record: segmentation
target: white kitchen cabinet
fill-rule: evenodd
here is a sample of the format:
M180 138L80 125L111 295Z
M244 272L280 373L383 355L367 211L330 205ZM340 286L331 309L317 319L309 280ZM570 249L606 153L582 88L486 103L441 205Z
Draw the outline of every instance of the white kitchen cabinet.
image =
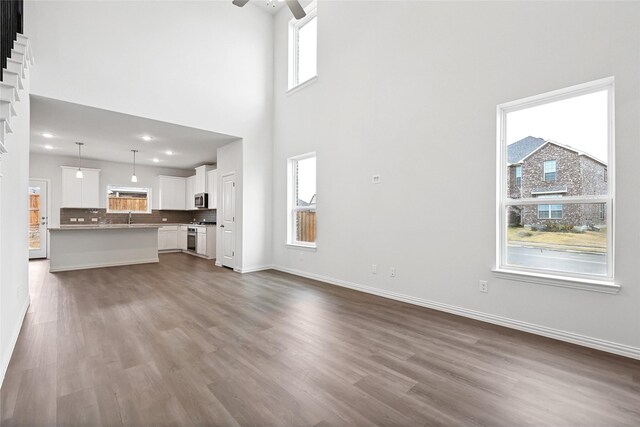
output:
M196 252L201 255L207 255L207 236L206 232L202 232L201 230L198 230L197 237L197 241Z
M62 202L61 207L66 208L100 208L100 169L93 169L81 168L83 174L83 178L76 178L77 167L72 167L62 166Z
M183 225L179 227L178 234L178 249L183 250L187 250L187 240L188 226L184 225Z
M213 169L215 170L208 171L206 175L207 179L208 205L208 209L217 209L217 170Z
M179 249L178 244L178 226L163 226L158 229L158 250L175 250Z
M186 206L186 210L195 210L195 202L194 197L195 193L194 191L196 175L190 177L186 178L186 196L185 200Z
M166 176L160 175L158 178L158 209L163 210L185 210L187 206L186 203L186 179L182 177Z
M194 184L194 194L204 193L208 192L207 183L207 173L214 168L210 165L204 165L199 167L195 168L196 172Z

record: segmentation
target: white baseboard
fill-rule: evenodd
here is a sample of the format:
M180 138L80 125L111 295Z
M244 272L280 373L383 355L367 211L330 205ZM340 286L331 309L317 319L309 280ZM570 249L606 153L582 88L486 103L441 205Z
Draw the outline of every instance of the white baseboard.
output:
M18 338L27 312L30 305L30 297L28 297L24 306L21 312L20 321L16 324L13 332L10 338L9 345L10 350L3 354L2 355L2 361L0 383L0 387L2 386L5 376L9 364L17 343Z
M565 331L538 325L504 317L467 309L447 304L435 302L419 298L328 277L279 266L271 266L272 269L323 282L407 303L449 313L506 327L571 343L631 358L640 360L640 348L626 345Z
M241 273L249 273L266 270L273 269L275 268L271 265L264 265L266 266L261 266L243 269L241 269L235 270Z
M57 268L50 268L49 272L57 272L88 269L121 266L122 266L151 263L158 263L160 259L156 257L145 260L130 261L116 262L98 263L86 265L70 266L61 267Z

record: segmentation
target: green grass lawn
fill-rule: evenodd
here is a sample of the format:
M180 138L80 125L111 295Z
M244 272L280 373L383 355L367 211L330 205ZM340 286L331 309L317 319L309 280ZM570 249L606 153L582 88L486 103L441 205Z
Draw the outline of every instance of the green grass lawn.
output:
M564 232L555 232L537 231L529 230L523 227L508 227L508 244L519 245L524 245L551 249L606 253L607 249L607 233L605 227L600 231L586 231L582 233Z

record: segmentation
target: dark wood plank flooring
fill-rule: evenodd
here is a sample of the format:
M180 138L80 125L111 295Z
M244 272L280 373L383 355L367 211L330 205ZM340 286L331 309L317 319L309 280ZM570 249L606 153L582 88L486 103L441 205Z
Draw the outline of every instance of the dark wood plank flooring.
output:
M182 254L161 254L161 263L49 274L47 261L30 262L32 301L1 391L1 426L63 425L86 426L111 425L154 426L194 425L247 426L341 426L498 425L640 425L640 362L443 313L271 271L242 275L214 266L212 262Z

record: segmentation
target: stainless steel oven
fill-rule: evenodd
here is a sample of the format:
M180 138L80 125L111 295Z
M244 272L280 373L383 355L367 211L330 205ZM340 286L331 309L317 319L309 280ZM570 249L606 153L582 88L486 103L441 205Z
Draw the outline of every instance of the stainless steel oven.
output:
M197 228L193 228L189 227L187 230L187 250L197 252Z
M208 194L206 193L197 193L199 194L195 194L195 207L198 208L207 208L208 206Z

